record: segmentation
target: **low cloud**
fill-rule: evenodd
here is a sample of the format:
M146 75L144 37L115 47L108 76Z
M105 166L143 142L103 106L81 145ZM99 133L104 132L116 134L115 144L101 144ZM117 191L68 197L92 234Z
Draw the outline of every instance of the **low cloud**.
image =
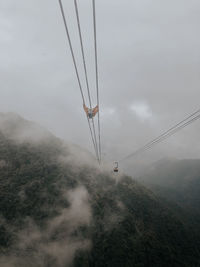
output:
M84 237L80 228L90 226L92 215L88 199L88 193L84 187L78 187L75 189L67 192L66 197L70 204L69 208L60 210L59 215L48 221L46 227L40 228L30 219L28 219L26 226L18 235L18 240L12 249L9 255L0 257L0 266L5 267L20 267L35 266L39 267L52 266L60 267L69 266L73 264L74 257L79 250L89 250L91 246L90 240Z
M41 126L33 122L24 119L18 115L14 113L0 113L0 131L8 138L19 143L28 142L37 143L41 141L44 141L47 137L49 138L54 136L51 133Z
M149 119L153 116L152 112L150 108L147 103L142 102L138 102L133 104L132 104L130 108L132 112L134 112L135 115L140 119L144 121L144 120Z

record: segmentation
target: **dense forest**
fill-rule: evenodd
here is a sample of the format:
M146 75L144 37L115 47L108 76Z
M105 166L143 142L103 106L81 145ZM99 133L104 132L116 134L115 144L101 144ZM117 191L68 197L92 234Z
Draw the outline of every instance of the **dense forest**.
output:
M156 190L153 192L132 178L121 174L115 175L110 172L101 170L94 166L88 165L84 162L74 160L76 156L72 150L60 140L45 130L12 114L1 114L0 119L0 252L0 267L25 267L29 266L54 267L58 266L65 267L71 266L80 267L124 267L128 266L145 267L165 267L172 266L191 267L200 266L200 244L198 231L188 219L181 207L158 194ZM89 152L87 157L91 158Z

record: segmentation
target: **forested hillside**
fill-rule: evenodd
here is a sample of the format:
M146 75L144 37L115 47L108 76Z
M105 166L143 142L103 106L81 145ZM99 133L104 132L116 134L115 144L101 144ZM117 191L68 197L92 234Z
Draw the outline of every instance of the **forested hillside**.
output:
M64 267L69 266L84 267L88 266L95 267L116 267L135 266L139 267L156 266L160 267L177 266L185 267L200 266L200 245L199 238L184 219L170 206L150 191L131 178L124 175L117 175L98 169L95 165L90 166L80 160L76 161L76 154L60 140L44 130L41 138L37 127L38 138L33 138L32 123L26 121L19 117L15 118L1 113L2 121L0 131L0 258L0 267L24 267L31 266L52 267L59 266ZM90 160L91 155L87 154Z

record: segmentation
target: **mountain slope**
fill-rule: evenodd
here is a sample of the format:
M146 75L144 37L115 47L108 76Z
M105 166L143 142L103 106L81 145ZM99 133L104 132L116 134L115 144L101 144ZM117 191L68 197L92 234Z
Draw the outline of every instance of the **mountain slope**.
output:
M173 160L167 159L169 160L162 160L158 162L141 177L141 179L145 185L149 186L152 190L161 196L167 199L176 203L184 209L194 213L196 215L200 216L200 210L199 212L200 202L200 159L195 159Z
M12 134L0 127L0 209L1 213L0 220L0 266L4 267L47 266L82 266L108 267L141 266L200 266L200 254L198 238L183 219L178 216L171 207L169 208L157 197L153 193L130 178L125 176L116 176L85 164L74 162L76 155L72 155L71 150L58 139L47 133L37 140L29 138L20 138L24 134L15 136L13 130L23 133L23 129L19 129L23 123L16 122L13 127L13 120L7 119L7 127L12 129Z

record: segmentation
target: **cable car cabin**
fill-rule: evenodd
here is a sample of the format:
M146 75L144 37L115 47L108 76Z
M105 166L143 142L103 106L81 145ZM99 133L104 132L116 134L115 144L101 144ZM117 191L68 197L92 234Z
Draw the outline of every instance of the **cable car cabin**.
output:
M118 173L118 168L116 166L114 169L114 172Z
M118 171L118 162L115 162L115 166L113 170L114 172L118 173L119 169Z

